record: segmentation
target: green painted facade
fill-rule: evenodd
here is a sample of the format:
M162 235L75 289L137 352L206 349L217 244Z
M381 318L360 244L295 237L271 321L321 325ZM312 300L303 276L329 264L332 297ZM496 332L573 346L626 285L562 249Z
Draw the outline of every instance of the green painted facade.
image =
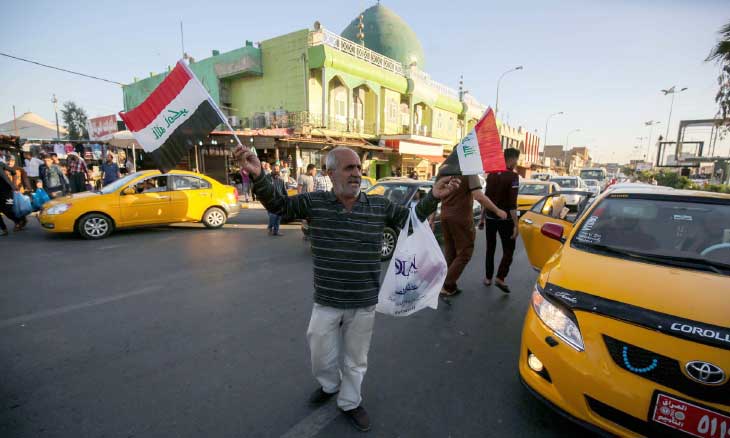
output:
M261 54L262 64L264 75L257 77L241 78L230 82L232 113L243 119L252 117L256 113L261 113L283 109L290 112L306 111L306 90L307 86L305 57L308 47L308 38L309 32L305 29L261 42Z
M253 76L259 76L263 74L261 58L261 50L250 44L242 48L212 56L197 62L190 63L189 67L198 78L217 104L221 105L221 92L220 79L230 80L238 77ZM144 101L158 85L162 82L169 72L169 66L167 71L123 86L124 111L127 111L137 106Z
M369 57L349 52L332 42L340 37L325 31L304 29L263 41L258 48L249 43L244 47L191 63L190 67L225 113L238 118L241 128L256 128L271 127L272 113L288 114L277 126L286 126L298 129L305 122L318 134L375 140L382 135L413 135L431 137L447 144L455 144L465 131L464 124L471 126L475 120L471 110L450 91L432 81L419 69L405 65L402 74L377 66ZM370 48L396 60L412 56L420 56L418 66L422 65L423 53L415 35L399 17L380 4L365 10L366 42L368 46L368 17L379 26L370 30L371 39L380 34L382 40L373 40ZM166 76L166 72L123 86L124 108L129 110L140 104Z

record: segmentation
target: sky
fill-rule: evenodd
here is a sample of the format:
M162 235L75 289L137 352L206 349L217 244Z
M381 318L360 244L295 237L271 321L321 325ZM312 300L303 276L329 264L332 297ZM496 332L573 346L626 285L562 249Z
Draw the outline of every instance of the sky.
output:
M716 114L717 65L704 61L717 40L719 28L730 20L730 4L725 0L515 0L511 1L451 0L447 3L428 0L385 0L381 2L401 16L419 36L426 57L424 69L436 80L457 89L460 74L464 76L465 88L481 102L494 107L497 80L502 73L520 64L525 69L505 75L500 87L500 113L510 125L525 127L543 137L548 116L562 110L565 114L550 118L547 144L565 144L569 133L569 146L588 146L593 156L602 162L623 162L644 157L650 129L643 123L650 120L662 122L653 129L652 139L665 134L671 97L659 92L674 85L689 88L675 98L669 137L675 138L678 120L711 118ZM3 24L0 28L0 52L125 83L164 70L181 57L180 20L184 23L185 50L197 60L210 56L212 48L225 52L242 46L246 40L259 41L313 26L315 21L338 33L374 1L307 2L288 0L249 2L222 0L214 2L165 2L132 0L123 2L77 1L67 2L26 0L3 5ZM54 92L60 103L71 100L82 106L90 117L112 114L122 109L122 92L120 86L51 70L0 56L0 123L13 119L13 104L18 115L30 110L53 122L52 96ZM717 147L724 155L730 146L728 139ZM689 137L706 135L710 129L693 131Z

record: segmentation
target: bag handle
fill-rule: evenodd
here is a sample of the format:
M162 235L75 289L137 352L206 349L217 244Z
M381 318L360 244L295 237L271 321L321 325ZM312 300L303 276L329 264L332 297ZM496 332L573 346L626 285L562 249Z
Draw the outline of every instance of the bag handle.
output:
M414 208L409 208L409 214L404 225L399 234L396 244L396 248L400 245L402 241L405 241L408 236L409 229L412 222L412 218L415 214ZM416 219L417 222L417 216Z

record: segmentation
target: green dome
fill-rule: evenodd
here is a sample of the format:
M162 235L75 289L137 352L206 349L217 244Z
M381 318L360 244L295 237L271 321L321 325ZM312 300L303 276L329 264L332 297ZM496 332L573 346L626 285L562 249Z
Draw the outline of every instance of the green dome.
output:
M401 62L407 67L415 60L420 69L424 69L424 55L422 46L415 33L405 21L390 9L378 3L363 12L363 17L365 40L365 46L374 51ZM360 42L358 36L359 14L345 29L340 36L355 42Z

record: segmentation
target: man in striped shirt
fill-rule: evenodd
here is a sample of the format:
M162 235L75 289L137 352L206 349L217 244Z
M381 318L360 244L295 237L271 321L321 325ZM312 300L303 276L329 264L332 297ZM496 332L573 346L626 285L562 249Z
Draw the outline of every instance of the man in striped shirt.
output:
M292 219L305 219L309 221L312 252L314 264L314 304L307 333L311 353L312 371L321 386L310 396L310 404L320 405L339 392L337 404L357 429L364 431L370 430L369 416L361 404L361 386L367 367L367 356L371 339L380 283L381 264L380 259L384 226L400 229L409 215L409 209L392 203L382 196L370 196L360 192L361 164L358 155L348 148L337 147L328 154L326 166L333 185L333 191L304 193L288 198L277 194L269 180L261 177L260 162L254 153L244 148L237 149L236 154L244 168L253 176L255 192L268 211ZM436 182L431 192L422 198L415 210L419 219L424 220L436 210L439 200L456 190L460 183L459 179L447 177Z

